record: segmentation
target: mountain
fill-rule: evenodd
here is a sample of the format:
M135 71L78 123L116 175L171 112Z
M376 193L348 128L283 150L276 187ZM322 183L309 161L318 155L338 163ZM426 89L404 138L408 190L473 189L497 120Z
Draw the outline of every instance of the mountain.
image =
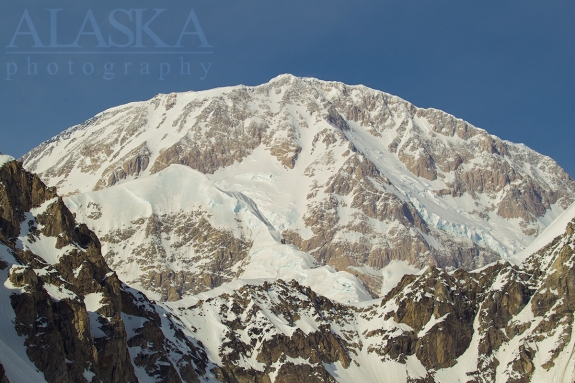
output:
M258 87L237 86L198 92L159 95L150 100L112 108L40 145L22 158L25 167L67 197L63 199L76 217L99 235L106 260L122 279L160 300L175 300L211 289L236 279L271 278L293 279L343 303L384 295L404 273L414 273L429 265L472 270L521 251L575 199L575 182L553 160L522 145L505 141L437 109L421 109L397 97L364 87L282 75Z
M383 298L347 305L332 301L295 281L237 280L215 289L173 302L155 303L137 290L121 282L103 258L99 238L83 224L78 224L54 188L47 188L37 176L22 169L22 164L2 155L0 163L0 382L224 382L228 383L337 382L535 382L568 383L575 381L575 203L544 231L552 241L516 265L503 260L474 271L440 269L432 265L417 273L405 275Z

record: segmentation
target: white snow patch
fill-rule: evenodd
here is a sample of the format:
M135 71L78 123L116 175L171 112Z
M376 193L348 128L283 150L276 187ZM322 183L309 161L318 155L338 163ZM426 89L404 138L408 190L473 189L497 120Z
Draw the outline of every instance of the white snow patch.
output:
M104 294L102 293L90 293L85 296L84 301L86 308L87 311L92 312L96 312L104 305L100 302L104 299Z
M92 380L95 375L96 374L89 370L84 370L83 375L87 382L92 382Z
M63 284L58 286L49 283L45 283L42 287L46 290L53 300L60 301L66 299L76 299L77 295L73 292L67 289Z
M384 297L390 291L398 284L405 275L418 275L423 271L418 269L404 261L392 261L380 271L383 277L383 281L380 293L380 296Z
M4 155L0 154L0 168L6 164L7 163L11 161L15 160L14 157L8 155Z
M447 313L442 316L438 318L435 318L432 314L432 317L427 323L419 332L417 336L419 337L417 338L421 338L434 327L444 321L449 314L450 313Z
M34 217L36 217L46 212L47 208L58 201L58 197L55 197L51 199L46 201L39 206L31 209L30 212Z

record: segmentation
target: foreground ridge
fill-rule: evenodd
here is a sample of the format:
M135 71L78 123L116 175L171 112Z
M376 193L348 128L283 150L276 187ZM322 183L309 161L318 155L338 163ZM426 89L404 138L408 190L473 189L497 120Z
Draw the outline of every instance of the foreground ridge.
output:
M573 290L575 282L575 205L568 211L572 219L563 233L520 266L499 262L475 272L460 270L449 272L431 266L419 275L408 275L380 301L349 306L333 302L294 282L278 281L257 286L245 286L233 291L197 300L191 305L185 300L166 304L189 325L194 324L195 334L219 356L218 362L225 365L239 381L285 381L324 382L328 381L353 382L572 382L575 377L573 328L575 305ZM208 328L213 328L213 318L218 318L222 343L214 344L202 336Z
M99 239L84 225L77 225L73 216L53 188L47 188L36 175L25 172L17 161L5 163L0 169L0 276L3 282L0 297L2 316L0 339L3 345L0 360L3 365L5 378L13 382L136 382L140 381L199 382L198 374L206 374L207 358L202 346L185 337L168 315L139 292L123 284L108 267L101 254Z

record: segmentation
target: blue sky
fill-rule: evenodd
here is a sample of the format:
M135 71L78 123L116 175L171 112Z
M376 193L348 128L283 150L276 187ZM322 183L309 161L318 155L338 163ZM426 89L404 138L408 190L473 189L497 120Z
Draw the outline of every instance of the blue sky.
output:
M21 0L16 2L3 0L0 4L0 151L19 156L70 126L80 123L107 108L132 101L148 99L159 93L204 89L235 84L257 85L283 73L364 85L400 96L418 106L442 109L507 140L523 143L557 160L571 175L575 176L575 122L572 117L575 102L575 1L445 1L433 0L363 1L359 2L332 0L252 1L211 0L191 1L151 1ZM144 30L142 42L147 48L98 47L100 43L90 21L82 28L89 10L107 43L109 35L117 45L130 43L129 36L110 26L109 13L120 9L141 11L115 12L115 19L135 32L138 12L144 25L156 12L152 9L164 9L149 26L162 42L174 46L188 20L187 32L199 32L189 18L192 9L210 47L203 46L199 35L184 34L181 48L161 48ZM49 45L51 40L50 14L57 16L56 44L72 44L82 30L76 48L34 47L35 42L26 22L19 27L25 9L28 13L42 44ZM169 50L202 52L183 56L190 67L190 75L180 75L180 55L164 53ZM38 75L27 74L28 58L38 67ZM139 74L142 63L149 63L150 75ZM106 62L114 65L105 80L103 75ZM160 64L170 65L170 73L162 76ZM116 52L112 54L90 54L86 52ZM151 51L146 55L127 52ZM10 46L16 32L21 32Z

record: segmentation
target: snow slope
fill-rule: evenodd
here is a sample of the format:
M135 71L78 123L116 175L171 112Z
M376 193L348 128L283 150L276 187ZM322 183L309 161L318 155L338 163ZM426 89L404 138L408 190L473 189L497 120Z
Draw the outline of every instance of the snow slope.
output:
M8 155L4 155L0 154L0 167L1 167L6 163L10 161L14 160L14 158Z
M113 233L139 220L148 220L153 216L175 214L186 216L206 212L206 217L214 231L232 233L235 237L245 238L252 244L246 259L240 261L242 271L236 277L243 279L293 279L334 300L345 302L371 299L359 280L348 273L335 271L332 267L318 265L314 258L291 245L281 244L281 236L251 200L240 192L225 192L218 188L203 174L182 165L173 165L154 175L115 186L99 191L66 197L65 202L71 211L85 218L87 224L95 229L96 233ZM101 235L104 255L114 251L126 257L113 256L112 264L122 280L146 290L138 281L151 266L156 269L166 266L173 270L191 273L195 267L184 262L188 259L193 260L197 254L193 247L184 247L180 253L174 247L186 234L171 233L161 238L169 252L160 260L139 259L135 250L147 241L145 229L121 240L110 240ZM157 296L154 292L147 289L150 295ZM198 269L198 274L206 271Z
M552 242L557 237L564 234L566 226L575 218L575 204L573 204L558 217L525 249L508 260L514 263L518 263L522 262L527 258Z

